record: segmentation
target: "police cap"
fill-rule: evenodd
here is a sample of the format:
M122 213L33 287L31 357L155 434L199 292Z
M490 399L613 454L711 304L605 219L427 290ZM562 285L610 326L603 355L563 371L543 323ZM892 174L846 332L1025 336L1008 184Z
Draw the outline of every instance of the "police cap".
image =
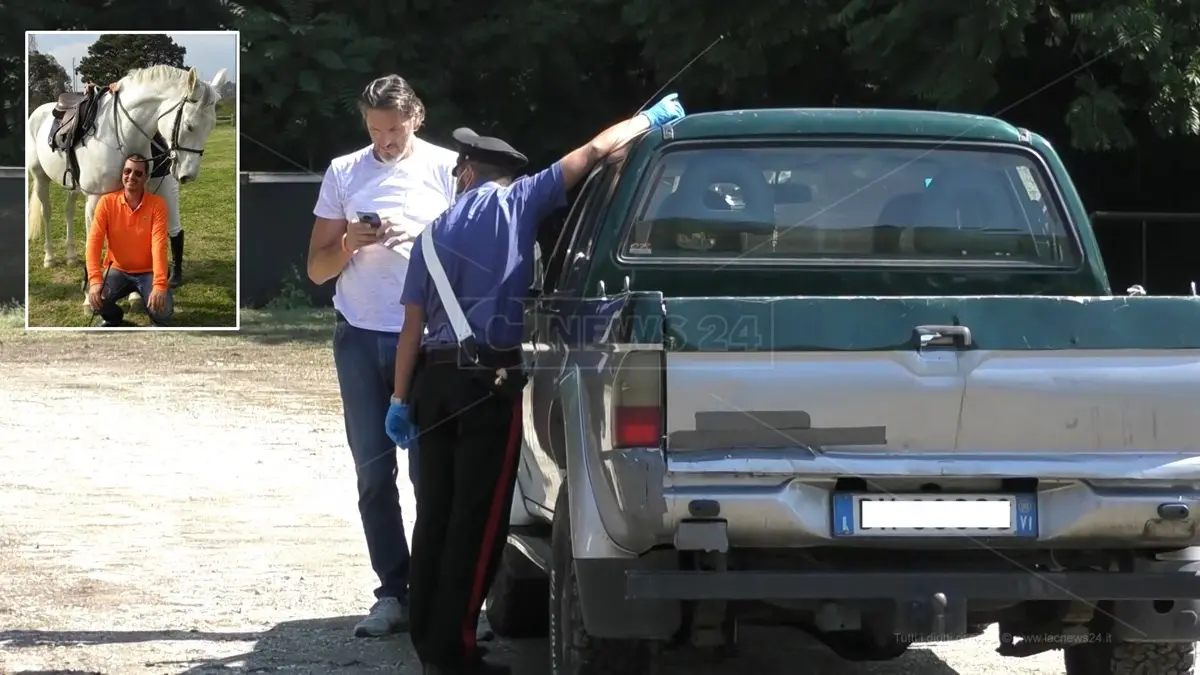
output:
M527 157L519 152L506 142L498 138L481 136L469 128L463 127L455 130L452 135L458 147L459 154L458 159L459 163L470 160L494 166L512 170L519 170L527 164Z

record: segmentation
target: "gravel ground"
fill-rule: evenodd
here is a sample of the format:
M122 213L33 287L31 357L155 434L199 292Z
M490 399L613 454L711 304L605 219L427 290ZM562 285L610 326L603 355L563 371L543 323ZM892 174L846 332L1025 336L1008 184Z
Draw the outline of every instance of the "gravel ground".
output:
M286 343L265 334L244 337L24 335L0 330L0 411L0 668L0 672L28 675L282 673L341 675L419 672L406 637L367 641L350 637L351 627L369 600L373 584L355 508L354 481L324 332L292 335ZM974 640L917 647L895 662L865 666L844 665L822 648L789 631L745 630L740 657L724 664L697 664L673 658L663 675L757 673L856 674L973 675L1062 673L1060 653L1023 659L1004 659L994 654L996 631ZM546 674L544 642L497 642L492 649L523 675Z

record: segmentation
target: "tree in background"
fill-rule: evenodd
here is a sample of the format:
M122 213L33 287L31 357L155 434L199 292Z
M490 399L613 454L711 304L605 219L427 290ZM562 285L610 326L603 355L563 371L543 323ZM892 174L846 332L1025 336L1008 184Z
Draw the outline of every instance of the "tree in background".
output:
M102 35L88 47L88 54L79 63L78 72L82 82L104 85L117 81L131 70L156 65L167 65L183 68L186 49L164 34L125 34L111 33Z
M225 125L225 120L230 120L227 122L236 126L237 108L237 86L235 82L227 81L222 84L219 91L222 98L217 102L216 110L217 116L220 123Z
M1194 136L1200 132L1200 25L1193 2L1145 2L1129 0L1098 4L1090 0L985 0L980 2L931 4L921 0L850 0L833 19L847 34L847 55L858 73L876 79L893 98L906 91L920 106L997 114L1015 124L1025 124L1045 133L1065 127L1071 146L1085 150L1125 149L1154 137Z
M280 10L274 11L246 3L229 5L241 34L241 52L255 55L240 62L243 101L255 101L254 114L242 118L243 131L253 156L268 157L286 170L318 170L329 159L327 147L345 142L349 134L340 132L348 126L362 135L356 104L363 87L374 78L390 72L392 51L407 51L426 28L407 31L405 40L391 40L370 34L371 16L367 12L355 17L336 11L332 0L285 0ZM444 102L444 98L413 83L428 108ZM315 147L311 138L326 138ZM427 110L429 120L436 118L434 110ZM337 140L328 139L331 128ZM404 76L411 79L413 73L405 71Z
M28 65L29 70L28 93L29 107L30 111L45 103L56 101L58 96L70 88L70 76L54 57L37 51L30 51Z
M364 143L353 100L371 78L394 71L410 80L430 110L424 136L445 143L452 128L463 125L517 142L534 164L543 164L593 131L628 114L722 32L727 37L670 86L686 99L689 111L765 106L909 107L992 114L1043 133L1060 146L1092 150L1115 149L1200 133L1200 24L1193 18L1195 2L1060 0L991 0L932 4L925 0L844 0L801 3L710 0L527 0L517 5L476 0L441 3L428 0L163 0L153 3L42 0L0 4L0 115L0 165L19 156L19 144L5 145L5 129L20 128L21 68L25 29L152 30L241 29L244 58L239 78L247 109L243 165L258 170L322 170L329 158ZM99 84L121 76L135 61L107 73L83 73Z

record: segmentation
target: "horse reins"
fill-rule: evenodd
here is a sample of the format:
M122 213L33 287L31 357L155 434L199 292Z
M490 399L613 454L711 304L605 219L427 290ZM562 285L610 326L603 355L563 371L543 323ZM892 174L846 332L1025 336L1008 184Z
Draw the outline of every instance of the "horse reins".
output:
M168 162L168 167L173 165L178 152L190 152L202 156L206 150L186 147L180 144L180 135L183 122L182 118L184 105L188 103L199 103L199 100L189 96L182 99L155 119L155 123L173 112L175 113L172 135L165 153L153 155L154 140L133 118L121 100L119 91L113 92L114 104L125 116L138 132L142 134L150 143L152 148L150 160L156 165L164 159ZM114 124L118 147L124 153L124 145L121 138L119 125ZM159 187L163 179L165 176L159 178Z

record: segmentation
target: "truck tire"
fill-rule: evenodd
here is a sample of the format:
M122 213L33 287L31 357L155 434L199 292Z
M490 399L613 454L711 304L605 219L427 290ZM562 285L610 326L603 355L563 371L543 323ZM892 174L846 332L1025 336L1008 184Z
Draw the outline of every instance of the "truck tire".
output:
M499 637L517 639L546 637L549 631L548 597L549 583L548 577L517 549L510 544L504 550L496 575L485 604L485 615L492 630Z
M583 622L572 550L567 489L565 483L558 494L553 520L549 604L550 629L549 642L551 675L646 675L652 671L653 661L649 643L643 641L600 639L587 635Z
M1194 675L1196 671L1196 643L1095 643L1069 647L1064 650L1065 675L1139 675L1143 673L1157 675Z

